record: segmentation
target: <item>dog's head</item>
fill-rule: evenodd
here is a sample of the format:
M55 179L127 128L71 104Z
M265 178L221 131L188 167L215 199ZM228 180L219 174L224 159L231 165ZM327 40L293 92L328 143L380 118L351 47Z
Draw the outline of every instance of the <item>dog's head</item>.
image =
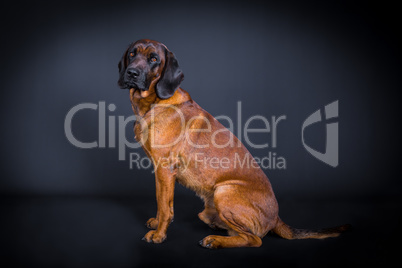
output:
M119 78L118 83L119 87L123 88L139 90L142 96L148 96L150 93L155 92L159 98L164 99L170 98L178 88L183 80L184 76L173 53L169 51L165 45L159 42L146 39L142 39L130 44L118 65L119 71Z

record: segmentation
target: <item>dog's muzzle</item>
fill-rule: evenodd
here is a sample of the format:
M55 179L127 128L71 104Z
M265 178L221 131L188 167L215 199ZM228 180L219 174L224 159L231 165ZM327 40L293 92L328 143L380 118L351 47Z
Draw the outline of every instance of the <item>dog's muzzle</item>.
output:
M125 77L125 81L124 81L127 88L135 88L143 91L147 91L148 89L148 87L146 85L145 76L143 72L140 69L136 68L128 68L126 71Z

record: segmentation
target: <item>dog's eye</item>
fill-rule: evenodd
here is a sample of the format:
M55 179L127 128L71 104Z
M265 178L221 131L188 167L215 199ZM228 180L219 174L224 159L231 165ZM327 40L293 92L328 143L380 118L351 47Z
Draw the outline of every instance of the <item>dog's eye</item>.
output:
M157 58L155 57L151 57L150 60L152 62L156 62L157 60Z
M129 57L134 57L135 53L133 52L132 51L129 55L131 56Z

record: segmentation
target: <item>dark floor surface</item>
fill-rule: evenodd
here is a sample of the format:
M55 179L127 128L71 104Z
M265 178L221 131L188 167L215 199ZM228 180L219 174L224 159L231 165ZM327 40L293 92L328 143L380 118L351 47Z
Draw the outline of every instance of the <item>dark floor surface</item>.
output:
M391 198L357 198L353 200L331 200L327 199L313 200L290 198L283 200L279 199L281 218L290 225L301 228L318 228L350 223L354 228L340 237L323 240L299 240L289 241L270 234L264 238L262 248L251 248L210 250L199 247L198 241L210 234L226 234L222 231L214 231L198 219L197 215L202 209L202 202L195 196L177 194L175 198L175 220L169 228L167 241L162 244L148 244L141 239L148 230L144 224L148 218L154 216L156 209L154 198L150 195L132 198L104 197L5 197L1 198L1 241L0 264L13 264L17 266L39 267L149 267L218 267L248 267L255 264L271 267L283 266L288 267L346 267L361 265L382 265L393 266L399 257L401 232L401 203Z

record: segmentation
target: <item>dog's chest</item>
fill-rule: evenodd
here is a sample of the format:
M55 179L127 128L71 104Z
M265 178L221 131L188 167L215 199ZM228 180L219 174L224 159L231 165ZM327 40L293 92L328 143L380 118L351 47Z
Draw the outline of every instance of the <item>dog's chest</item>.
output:
M147 140L146 137L148 137L149 129L149 122L147 122L147 120L143 118L138 118L134 125L134 132L136 141L142 144L145 144Z
M134 125L134 129L135 139L138 141L136 142L140 142L142 138L142 134L143 130L142 131L141 125L138 120L137 120Z

